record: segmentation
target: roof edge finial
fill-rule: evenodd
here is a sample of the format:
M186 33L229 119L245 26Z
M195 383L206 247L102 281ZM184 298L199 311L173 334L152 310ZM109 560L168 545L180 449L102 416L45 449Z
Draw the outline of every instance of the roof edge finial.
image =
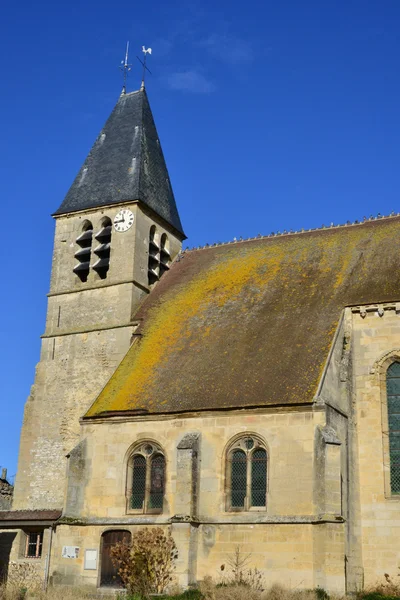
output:
M131 69L132 65L128 63L129 44L128 40L126 47L126 51L125 58L126 59L121 61L120 69L123 71L123 85L121 93L121 95L125 95L126 93L126 86L128 73Z
M152 74L150 70L148 68L146 64L147 54L152 54L152 48L148 47L146 50L145 46L142 46L142 52L144 53L144 57L143 62L137 55L137 58L142 65L143 69L142 74L142 80L140 89L142 92L145 88L145 79L146 71L147 71L151 74Z

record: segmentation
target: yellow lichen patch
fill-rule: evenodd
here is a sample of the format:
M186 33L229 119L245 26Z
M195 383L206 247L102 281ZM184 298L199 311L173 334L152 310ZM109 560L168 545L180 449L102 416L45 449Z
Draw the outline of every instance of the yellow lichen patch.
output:
M105 411L144 409L151 411L178 410L274 403L305 402L312 401L325 364L341 312L346 305L382 301L400 296L400 283L397 271L390 270L391 278L382 269L382 258L387 270L400 248L400 220L393 221L251 242L190 253L166 275L144 304L140 341L135 343L86 415L93 416Z
M162 304L155 307L148 316L149 324L138 348L124 359L123 369L119 369L88 412L87 417L105 410L113 411L140 408L137 402L146 387L151 386L151 379L158 365L162 365L165 358L173 348L179 350L179 341L188 332L188 325L195 314L199 319L203 312L213 304L221 308L240 294L243 288L251 282L252 286L264 285L275 276L283 256L282 249L278 247L266 255L266 249L261 247L250 251L238 262L236 255L217 264L205 273L200 273L189 283L173 294L173 298L168 298ZM117 391L115 384L126 377L125 385ZM264 268L260 271L261 260Z

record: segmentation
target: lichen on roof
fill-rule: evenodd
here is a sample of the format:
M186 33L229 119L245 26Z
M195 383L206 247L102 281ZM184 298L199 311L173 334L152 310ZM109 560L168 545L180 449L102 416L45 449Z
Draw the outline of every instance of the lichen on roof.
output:
M322 230L290 236L260 239L186 253L159 282L136 315L142 322L136 341L86 415L91 417L116 411L145 411L156 413L306 403L313 400L341 313L345 306L400 300L400 275L396 266L400 248L400 218L394 217L356 226Z

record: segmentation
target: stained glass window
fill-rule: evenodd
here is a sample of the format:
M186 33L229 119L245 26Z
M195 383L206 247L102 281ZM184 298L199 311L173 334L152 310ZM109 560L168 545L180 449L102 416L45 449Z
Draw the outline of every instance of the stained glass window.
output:
M394 494L400 494L400 362L395 362L387 369L387 392L389 443L390 467L390 478L391 492Z
M144 505L146 484L146 460L143 455L136 454L133 458L132 492L131 501L131 509L142 509Z
M158 509L162 509L163 505L164 487L165 460L162 455L156 455L151 461L150 490L149 504L149 508Z
M267 470L267 455L264 449L259 448L254 451L251 456L251 504L255 507L261 507L266 505Z
M240 450L236 450L232 453L231 474L231 506L235 508L244 507L247 487L247 461L246 454Z
M160 447L156 443L150 442L144 442L135 448L131 461L131 474L128 478L128 492L129 498L128 507L133 510L144 512L162 512L165 489L165 459Z
M244 436L237 439L229 448L227 465L228 471L228 481L230 481L229 493L227 497L227 510L249 510L253 508L259 509L266 508L267 500L267 462L268 458L264 443L255 435L253 436Z

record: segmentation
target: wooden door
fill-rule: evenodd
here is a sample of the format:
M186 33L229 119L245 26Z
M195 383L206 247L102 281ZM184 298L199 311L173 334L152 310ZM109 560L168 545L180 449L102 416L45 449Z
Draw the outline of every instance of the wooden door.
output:
M110 554L111 548L118 542L129 544L131 539L131 533L127 531L117 530L105 532L102 536L101 553L101 569L100 584L101 586L116 587L124 587L121 579L118 573L118 568L114 566Z

